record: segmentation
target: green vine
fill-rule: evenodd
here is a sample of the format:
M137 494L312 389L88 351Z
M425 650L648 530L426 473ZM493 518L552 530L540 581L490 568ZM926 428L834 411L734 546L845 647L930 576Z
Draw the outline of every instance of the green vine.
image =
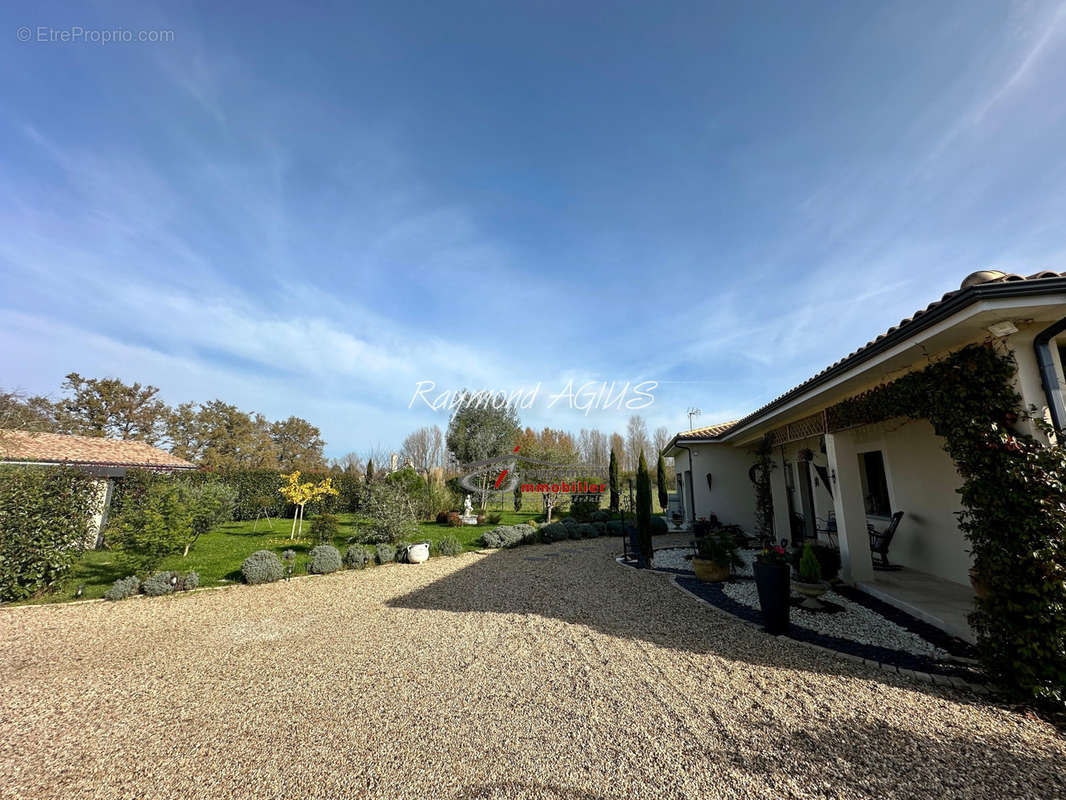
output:
M1066 449L1047 445L1011 427L1019 420L1021 399L1011 385L1017 368L1012 356L997 353L988 345L970 345L918 371L844 401L826 411L831 432L900 417L929 420L962 477L960 527L971 546L977 571L988 590L972 617L982 659L991 676L1014 696L1060 706L1066 705Z
M772 459L773 439L772 434L767 434L760 443L756 450L756 459L749 474L755 486L756 502L756 529L760 541L764 546L772 542L774 537L774 513L771 488L771 472L776 466Z

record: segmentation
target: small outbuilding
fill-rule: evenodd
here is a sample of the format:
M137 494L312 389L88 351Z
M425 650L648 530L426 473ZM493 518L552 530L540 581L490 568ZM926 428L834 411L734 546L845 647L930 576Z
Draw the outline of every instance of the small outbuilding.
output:
M66 466L75 468L90 475L98 482L100 489L100 503L95 522L93 541L86 544L92 547L101 546L115 480L125 476L127 470L131 468L171 472L197 469L195 465L161 449L140 441L107 439L101 437L8 430L0 430L0 464L42 467Z

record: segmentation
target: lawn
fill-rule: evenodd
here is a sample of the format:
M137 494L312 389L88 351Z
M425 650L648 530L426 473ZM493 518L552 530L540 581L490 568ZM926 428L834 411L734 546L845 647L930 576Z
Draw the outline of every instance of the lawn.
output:
M297 553L296 574L303 574L306 554L313 545L307 537L311 521L304 522L304 539L290 540L291 519L277 519L270 522L261 521L231 522L218 527L201 537L185 559L179 554L167 558L160 566L159 570L197 571L201 586L217 586L241 581L240 567L243 560L256 550L267 549L280 554L288 548ZM79 586L83 586L82 600L102 597L115 580L126 576L128 572L118 563L115 551L99 550L84 553L62 587L54 592L25 602L49 603L73 600ZM433 542L451 535L456 537L468 551L479 549L481 534L497 526L489 524L474 526L452 527L434 522L422 522L417 540ZM357 534L364 519L359 514L338 514L341 521L340 532L333 544L343 553L349 539ZM543 516L535 511L501 511L501 524L519 524Z

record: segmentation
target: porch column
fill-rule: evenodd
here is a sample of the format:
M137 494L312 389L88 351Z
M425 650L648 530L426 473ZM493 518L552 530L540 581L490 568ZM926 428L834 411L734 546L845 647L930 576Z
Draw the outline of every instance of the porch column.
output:
M773 460L775 468L771 470L770 485L774 516L774 539L777 544L783 539L791 541L791 529L790 524L787 491L780 455L775 453Z
M843 432L825 435L829 474L832 485L833 504L836 519L844 580L851 583L872 579L873 575L871 556L856 444L852 433Z

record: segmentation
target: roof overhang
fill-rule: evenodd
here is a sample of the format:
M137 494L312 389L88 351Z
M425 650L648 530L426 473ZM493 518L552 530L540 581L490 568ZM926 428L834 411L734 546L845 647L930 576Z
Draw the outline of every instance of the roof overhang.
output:
M961 291L933 309L883 336L743 419L716 441L738 444L749 443L785 422L812 414L857 392L875 382L892 379L926 359L929 354L946 351L989 337L988 326L1003 319L1042 321L1055 321L1062 317L1066 308L1066 278L1049 278L1016 282L980 284Z

